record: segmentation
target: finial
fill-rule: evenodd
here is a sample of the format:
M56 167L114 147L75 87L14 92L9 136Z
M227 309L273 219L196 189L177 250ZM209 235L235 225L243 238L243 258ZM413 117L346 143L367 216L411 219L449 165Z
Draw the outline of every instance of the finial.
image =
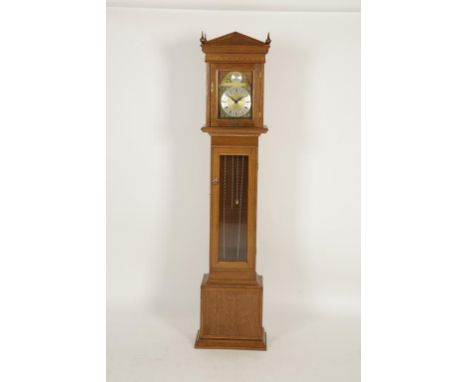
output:
M207 39L206 40L206 35L202 30L201 34L200 41L202 44L206 43Z
M270 34L268 31L266 42L265 40L265 44L269 45L271 43Z

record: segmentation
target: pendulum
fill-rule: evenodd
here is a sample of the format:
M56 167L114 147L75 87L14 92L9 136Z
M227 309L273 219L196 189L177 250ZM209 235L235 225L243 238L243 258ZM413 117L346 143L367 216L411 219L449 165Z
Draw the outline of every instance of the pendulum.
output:
M242 208L242 204L243 182L244 160L244 156L242 156L241 159L241 163L240 178L238 192L238 199L236 199L236 204L240 204L239 209L238 215L239 215L238 227L237 246L237 250L236 259L239 260L240 248L241 236Z
M239 167L239 156L236 156L236 194L235 205L238 206L239 204Z
M222 194L223 192L223 206L222 204L223 211L222 209L223 220L226 221L226 187L227 189L226 181L227 159L227 157L224 157L223 164L223 177L222 181L223 189ZM224 261L226 258L226 227L224 223L221 228L222 228L222 253L221 257Z

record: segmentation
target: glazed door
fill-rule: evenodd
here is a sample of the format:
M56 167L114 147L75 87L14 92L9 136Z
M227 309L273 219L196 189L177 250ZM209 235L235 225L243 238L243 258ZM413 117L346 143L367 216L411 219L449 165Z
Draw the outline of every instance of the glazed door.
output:
M246 127L263 126L263 119L261 112L263 105L263 64L240 64L237 65L217 63L219 64L210 64L210 92L211 96L210 111L210 126L238 127L242 126ZM239 78L239 82L238 87L244 88L246 92L250 94L251 108L243 114L236 114L239 112L233 111L234 114L226 113L222 106L223 93L231 85L233 85L232 78ZM231 98L238 106L243 105L241 100L243 92L238 95Z
M212 234L211 243L211 264L213 268L228 268L245 269L254 267L255 233L256 185L256 148L250 148L214 147L212 151L212 160L211 229Z

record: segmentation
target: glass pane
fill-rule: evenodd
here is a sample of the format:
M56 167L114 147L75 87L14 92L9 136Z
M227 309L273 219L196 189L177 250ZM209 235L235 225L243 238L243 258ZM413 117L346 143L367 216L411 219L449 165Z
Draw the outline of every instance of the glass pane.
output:
M242 155L220 155L220 199L219 212L219 252L218 257L219 261L247 261L247 213L248 191L248 156Z
M251 72L241 72L231 71L233 72L220 71L218 80L219 86L219 118L251 118L252 114L252 98L251 94L252 74Z

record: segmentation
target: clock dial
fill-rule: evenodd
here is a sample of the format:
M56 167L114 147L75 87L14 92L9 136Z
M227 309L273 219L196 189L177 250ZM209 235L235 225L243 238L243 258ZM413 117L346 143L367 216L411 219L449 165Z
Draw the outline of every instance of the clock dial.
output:
M248 90L244 88L240 87L231 87L225 90L221 96L221 107L226 114L231 117L237 118L245 116L250 111L251 107L251 96Z
M219 95L219 116L222 118L251 118L252 112L251 80L252 76L252 72L222 72L220 75L220 81L218 93Z

